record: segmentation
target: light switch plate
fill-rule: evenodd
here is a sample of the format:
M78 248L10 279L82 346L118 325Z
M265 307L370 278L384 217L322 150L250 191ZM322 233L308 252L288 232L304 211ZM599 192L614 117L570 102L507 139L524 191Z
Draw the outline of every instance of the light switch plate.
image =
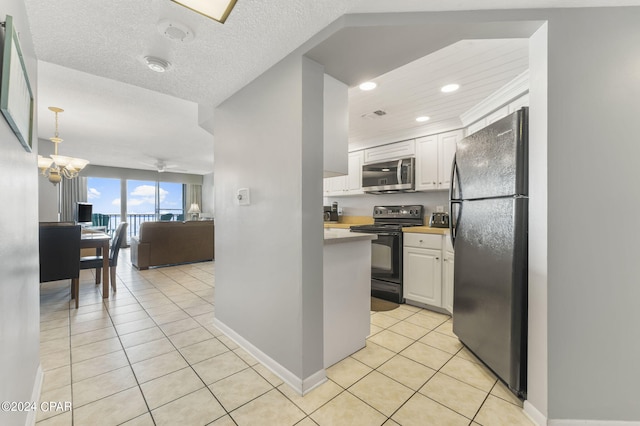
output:
M238 204L241 205L250 205L250 192L249 188L242 188L237 190L237 196Z

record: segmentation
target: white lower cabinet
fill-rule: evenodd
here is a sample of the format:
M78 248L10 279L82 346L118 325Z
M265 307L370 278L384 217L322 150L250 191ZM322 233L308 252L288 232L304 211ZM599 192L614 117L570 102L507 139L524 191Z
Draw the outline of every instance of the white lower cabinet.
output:
M442 307L451 314L453 313L454 285L454 257L453 252L445 251L443 262L442 289L443 287Z
M403 296L408 304L416 303L442 309L451 314L453 310L453 293L454 253L447 236L431 234L405 233L403 248Z
M404 237L403 258L403 296L406 300L440 307L442 299L442 247L442 237L437 235L405 233Z

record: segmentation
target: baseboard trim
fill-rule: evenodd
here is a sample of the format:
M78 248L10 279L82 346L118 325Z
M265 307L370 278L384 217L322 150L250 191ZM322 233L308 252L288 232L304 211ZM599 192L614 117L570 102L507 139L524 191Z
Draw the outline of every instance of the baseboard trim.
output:
M551 419L548 423L549 426L640 426L640 421L626 421L604 420L583 420L561 419Z
M304 395L321 384L327 381L325 369L321 369L303 380L256 347L218 319L214 317L214 325L229 338L254 357L262 364L282 380L299 394Z
M40 405L40 399L44 377L44 376L41 364L39 364L36 373L32 392L31 401L35 402L36 406L39 407ZM27 416L25 423L26 426L34 426L36 422L37 410L29 410Z
M534 406L527 400L525 400L523 406L524 413L538 426L546 426L548 423L546 416L543 414Z
M302 394L303 396L312 390L321 385L327 381L326 372L324 369L322 369L303 380L303 389Z

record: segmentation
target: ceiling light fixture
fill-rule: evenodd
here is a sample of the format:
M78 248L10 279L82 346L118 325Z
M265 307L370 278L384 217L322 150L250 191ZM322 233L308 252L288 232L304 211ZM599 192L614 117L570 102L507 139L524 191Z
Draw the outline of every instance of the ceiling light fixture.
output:
M221 23L225 22L236 3L236 0L172 0L172 1L193 11L212 19Z
M449 84L442 87L441 90L444 93L448 93L453 92L459 89L460 87L460 85L456 84Z
M155 57L150 56L146 56L144 59L146 64L148 68L155 72L162 73L167 71L171 65L168 61Z
M49 110L55 113L55 135L50 139L54 144L54 154L49 158L38 155L38 167L41 171L41 174L46 177L53 185L57 185L61 181L63 176L68 179L72 179L78 177L79 173L89 162L88 160L58 155L58 144L64 140L59 137L58 128L58 114L65 110L57 107L48 107Z
M416 118L416 121L419 122L425 122L429 120L431 118L427 116L420 116Z
M359 85L360 90L365 91L369 91L374 89L378 86L377 85L375 82L369 81L368 82L364 82Z

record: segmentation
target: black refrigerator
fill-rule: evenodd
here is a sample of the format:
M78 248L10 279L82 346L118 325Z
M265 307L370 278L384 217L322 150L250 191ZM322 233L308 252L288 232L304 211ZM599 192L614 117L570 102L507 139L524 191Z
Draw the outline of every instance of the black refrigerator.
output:
M523 108L458 142L453 166L450 193L451 235L455 253L454 284L453 330L463 344L484 363L520 398L526 398L527 354L527 314L528 202L528 108Z

